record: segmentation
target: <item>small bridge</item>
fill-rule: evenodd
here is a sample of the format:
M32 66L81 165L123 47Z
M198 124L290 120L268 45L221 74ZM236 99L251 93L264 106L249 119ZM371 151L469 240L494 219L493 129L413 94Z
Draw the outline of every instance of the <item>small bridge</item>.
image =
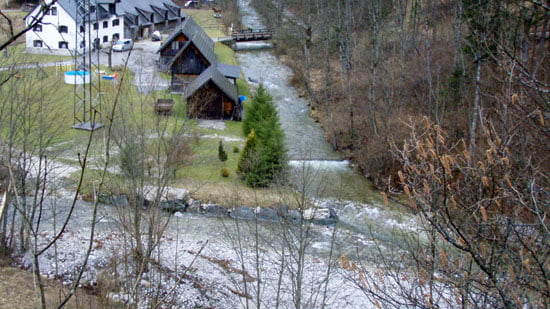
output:
M273 30L269 29L249 29L245 30L235 31L232 32L232 37L235 42L243 41L269 40L273 38L274 32Z

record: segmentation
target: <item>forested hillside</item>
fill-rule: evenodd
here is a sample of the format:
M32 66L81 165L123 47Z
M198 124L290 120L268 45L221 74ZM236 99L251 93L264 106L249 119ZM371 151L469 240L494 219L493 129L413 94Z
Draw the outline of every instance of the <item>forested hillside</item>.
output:
M396 280L382 285L371 278L381 275L367 270L356 280L373 301L396 307L404 306L395 297L396 292L416 306L426 307L454 298L449 306L474 304L481 307L549 306L550 290L548 282L549 244L548 204L549 196L549 96L550 89L549 32L550 8L546 1L412 0L298 0L256 1L255 5L277 32L277 52L295 70L294 82L311 101L311 113L324 126L327 138L333 146L353 160L385 193L404 192L410 211L421 216L431 238L426 246L410 243L404 258L415 265L419 287L397 285L403 279L400 264L387 255L379 256L388 263L384 275ZM443 286L449 286L457 295L446 297Z
M296 71L295 82L305 89L305 94L311 98L313 115L326 127L327 138L335 148L344 152L358 164L362 170L382 187L394 186L400 165L391 153L391 143L401 145L414 127L426 117L447 132L449 146L462 140L467 144L474 161L487 150L487 128L492 127L499 132L510 132L520 126L523 144L514 155L518 161L524 161L526 152L543 156L533 160L541 165L546 149L547 133L544 121L548 111L548 6L539 1L493 1L457 0L440 1L422 0L369 1L349 0L332 1L324 0L285 0L281 1L256 1L256 6L261 10L278 33L278 51Z

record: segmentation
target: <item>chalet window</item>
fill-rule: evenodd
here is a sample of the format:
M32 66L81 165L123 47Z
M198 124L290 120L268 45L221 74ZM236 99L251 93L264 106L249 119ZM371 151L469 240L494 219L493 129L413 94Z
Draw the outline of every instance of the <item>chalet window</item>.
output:
M61 25L58 29L59 33L68 33L68 26Z
M86 46L86 42L85 41L81 41L79 46L81 47L79 48L84 48Z
M108 21L104 21L103 24L103 28L108 28Z
M42 40L34 40L33 43L33 47L43 47L43 43Z
M108 42L109 38L108 40L108 36L103 36L103 43Z
M42 32L42 25L38 24L34 26L33 29L34 32Z
M119 39L120 37L119 33L116 33L112 35L112 38L114 41Z
M174 50L178 50L179 48L179 42L177 41L173 41L171 44L171 49Z
M93 13L97 10L96 9L95 6L90 6L90 12Z
M113 26L118 26L120 24L120 20L119 19L114 19L112 22L112 26L115 27Z
M59 49L68 49L68 42L64 41L61 41L58 43Z
M93 25L93 29L96 30L100 27L99 26L98 23L94 23Z
M51 15L56 16L57 14L57 7L51 7L50 12L51 10Z
M82 25L81 27L80 25L79 30L80 33L84 33L85 31L85 29Z

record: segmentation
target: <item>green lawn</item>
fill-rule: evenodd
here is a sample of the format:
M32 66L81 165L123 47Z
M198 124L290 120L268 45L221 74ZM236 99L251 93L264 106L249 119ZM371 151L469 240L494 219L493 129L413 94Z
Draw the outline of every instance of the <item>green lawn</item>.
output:
M230 206L234 203L251 206L260 204L266 206L276 204L280 196L278 191L267 189L252 189L245 186L238 178L236 170L240 153L235 153L234 149L242 150L244 143L241 122L226 121L226 129L222 131L197 127L197 120L186 120L185 103L180 95L175 95L165 91L156 91L149 94L139 93L133 83L133 75L129 72L118 71L122 78L116 83L101 79L98 84L101 95L101 113L106 118L116 101L118 105L114 120L119 127L124 123L124 129L130 133L140 129L141 136L158 136L158 127L165 127L169 132L184 128L185 135L193 135L197 132L206 137L190 142L192 154L189 162L177 170L174 185L192 189L195 197L205 201L211 201ZM39 75L36 70L22 70L16 79L0 88L0 94L10 93L10 88L29 84L25 89L36 89L36 104L44 110L42 115L53 128L50 149L53 158L75 167L79 166L78 153L83 154L90 132L71 129L74 122L74 86L65 84L63 71L56 71L56 67L46 67ZM91 185L98 178L101 159L103 155L106 129L94 131L94 142L91 150L90 171L87 175L85 192L91 190ZM211 37L224 36L223 28L219 20L212 17L212 12L207 10L186 10L206 31ZM18 44L10 47L10 59L3 59L4 64L9 61L24 62L50 62L71 59L67 57L23 54L24 44ZM171 98L175 100L177 112L169 116L158 116L154 111L154 102L159 98ZM217 43L214 49L220 63L237 65L234 52L230 47ZM245 95L250 98L250 91L246 81L239 79L237 85L239 95ZM218 146L221 139L229 159L224 164L218 160ZM153 152L160 142L154 138L149 138L145 150ZM112 153L112 165L119 165L119 150L114 146ZM79 176L77 172L72 174L65 184L73 187ZM109 177L114 186L122 177L116 173L110 172ZM222 167L229 168L229 177L220 176ZM101 67L108 74L113 74L105 67ZM0 134L5 136L7 132L5 128ZM102 123L108 122L104 117Z
M205 9L184 9L185 14L192 17L195 22L202 27L209 36L213 38L222 37L226 36L225 28L220 19L213 18L213 11Z
M233 49L230 47L222 43L216 42L214 48L214 52L216 55L219 62L221 63L233 65L238 65L238 63L235 57L235 53Z

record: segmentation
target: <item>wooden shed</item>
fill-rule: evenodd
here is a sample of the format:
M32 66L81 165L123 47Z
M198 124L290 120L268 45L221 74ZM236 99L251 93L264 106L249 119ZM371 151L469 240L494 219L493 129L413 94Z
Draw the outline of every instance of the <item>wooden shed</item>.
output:
M190 83L185 92L184 98L187 100L187 114L189 118L212 119L241 120L242 107L238 101L237 88L226 77L221 74L215 66L211 66L199 75L194 81Z

